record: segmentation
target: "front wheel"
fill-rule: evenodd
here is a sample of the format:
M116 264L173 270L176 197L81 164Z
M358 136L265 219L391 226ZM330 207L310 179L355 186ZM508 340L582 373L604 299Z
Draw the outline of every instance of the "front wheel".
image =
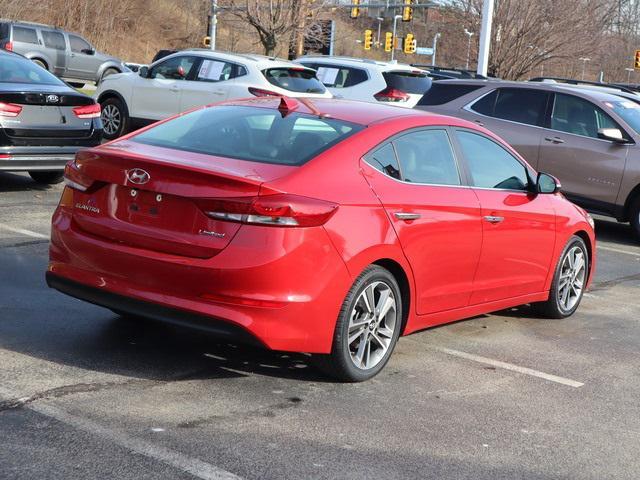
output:
M548 300L535 305L545 317L559 319L572 315L577 309L583 296L589 273L589 260L587 248L585 242L579 236L572 236L563 251L555 270Z
M387 363L396 344L402 327L403 309L402 298L398 284L393 275L388 270L372 264L355 281L344 301L338 317L331 353L327 355L318 355L314 357L316 365L327 374L342 381L357 382L368 380L380 372Z
M631 203L630 212L630 223L633 230L634 236L635 234L636 239L640 240L640 195Z

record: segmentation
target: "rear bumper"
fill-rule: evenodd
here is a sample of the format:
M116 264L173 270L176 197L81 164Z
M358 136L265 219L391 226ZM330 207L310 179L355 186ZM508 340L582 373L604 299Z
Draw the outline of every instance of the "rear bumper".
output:
M84 147L73 146L71 147L44 146L24 147L0 147L0 171L52 170L63 170L67 162L74 159L76 152L83 148L89 147L95 145L88 145Z

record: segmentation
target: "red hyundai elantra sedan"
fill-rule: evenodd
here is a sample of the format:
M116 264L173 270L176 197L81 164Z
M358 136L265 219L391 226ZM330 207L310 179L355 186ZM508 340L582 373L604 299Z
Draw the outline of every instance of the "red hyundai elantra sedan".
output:
M534 171L512 148L488 131L462 120L378 104L319 99L311 101L271 97L231 102L196 109L104 145L80 152L65 170L66 186L53 220L47 285L67 294L125 314L187 325L229 338L252 341L271 349L313 353L322 369L342 380L362 381L378 373L388 361L399 336L447 322L532 302L547 316L559 318L574 314L595 270L595 241L591 217L558 193L560 186L554 178Z

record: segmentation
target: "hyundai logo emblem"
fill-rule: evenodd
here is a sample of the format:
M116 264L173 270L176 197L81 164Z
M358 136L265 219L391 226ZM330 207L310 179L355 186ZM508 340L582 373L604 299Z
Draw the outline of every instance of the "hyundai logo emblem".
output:
M149 173L142 169L138 168L135 168L130 170L126 171L126 176L129 181L134 184L141 185L146 184L151 178Z
M58 103L59 101L59 97L60 96L51 94L52 95L47 95L46 99L47 103Z

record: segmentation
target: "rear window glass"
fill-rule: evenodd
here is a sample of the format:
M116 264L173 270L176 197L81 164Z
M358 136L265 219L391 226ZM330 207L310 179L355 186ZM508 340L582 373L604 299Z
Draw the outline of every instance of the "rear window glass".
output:
M9 24L5 23L0 23L0 39L7 39L9 36Z
M431 87L423 96L418 103L418 105L443 105L474 91L482 87L482 85L475 85L457 84L434 82Z
M474 104L471 109L481 114L515 122L531 125L542 126L544 118L548 97L547 92L540 90L502 88L493 93L488 95Z
M398 72L383 72L383 76L386 82L388 87L392 88L411 94L424 94L431 86L432 81L427 75L426 73L419 73L400 71Z
M36 30L31 28L20 27L14 26L13 31L13 42L21 42L34 44L38 44L38 40Z
M307 69L285 68L271 68L263 71L263 74L270 83L284 89L295 92L304 93L324 93L326 90L323 84L317 79L314 71Z
M17 56L10 55L5 55L0 62L0 83L19 83L37 85L64 85L64 83L46 70L27 59Z
M221 106L201 109L179 117L150 129L132 138L135 142L161 147L265 163L288 165L301 165L328 148L338 143L365 127L333 119L295 113L284 116L277 110L244 106Z
M330 65L310 64L304 64L307 66L316 70L317 70L317 77L326 87L337 88L346 88L354 86L364 82L368 80L368 76L365 70L356 68Z

